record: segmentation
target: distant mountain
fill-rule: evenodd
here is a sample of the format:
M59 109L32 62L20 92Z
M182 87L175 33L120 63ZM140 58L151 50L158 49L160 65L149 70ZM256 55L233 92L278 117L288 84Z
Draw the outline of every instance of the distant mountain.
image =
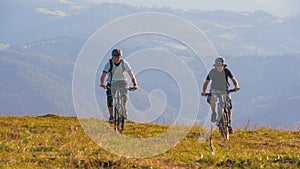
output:
M244 124L248 120L260 127L262 124L275 127L284 126L295 126L299 121L297 117L299 117L299 110L300 92L298 89L300 84L300 70L299 66L300 60L300 54L297 55L281 55L264 57L252 56L245 56L237 58L233 58L229 60L230 66L233 69L242 89L239 93L233 94L233 99L235 103L234 115L238 122L243 119Z
M198 26L205 31L205 32L212 41L220 53L233 56L246 55L271 55L291 53L300 53L296 46L299 46L299 41L295 39L295 35L299 35L300 31L295 28L300 26L299 21L300 15L287 18L278 18L263 11L257 11L253 13L241 13L222 11L216 11L212 12L201 12L189 13L188 11L185 18L189 19Z
M1 10L1 19L4 23L0 30L1 43L29 43L46 38L50 38L64 36L69 36L86 39L102 26L109 22L122 16L140 12L163 12L168 13L182 17L193 23L205 32L212 41L220 53L227 55L232 55L236 56L243 55L271 55L291 53L300 53L298 37L300 31L294 28L300 27L300 15L287 18L278 18L263 11L258 11L251 13L245 13L222 11L211 11L207 12L199 11L190 11L186 12L164 8L138 8L126 5L105 3L101 5L93 5L90 3L80 3L76 1L71 2L82 7L78 10L72 8L72 4L64 3L57 1L47 4L34 0L32 0L21 3L22 7L19 12L11 12L18 8L19 2L4 0L1 4L3 10ZM44 7L50 10L56 9L67 14L65 15L58 15L42 12L39 9Z
M65 19L79 14L83 11L92 7L94 5L88 1L75 0L67 1L63 0L51 1L29 0L24 1L20 0L1 0L0 5L0 16L1 24L0 30L1 43L15 43L20 44L29 43L42 37L46 34L53 33L60 29L62 29L66 26L58 22Z
M0 5L0 19L2 23L0 30L0 75L2 79L0 83L0 112L4 115L30 115L50 113L55 113L63 115L76 115L72 104L72 80L74 65L81 49L88 38L102 26L119 17L140 12L162 12L172 14L186 19L202 29L215 46L218 52L225 56L231 69L240 82L242 90L234 95L234 124L238 126L244 124L249 120L258 125L277 125L293 127L298 121L297 116L299 108L300 94L298 90L300 83L300 56L299 39L300 15L287 18L278 18L263 11L258 11L251 13L247 13L224 11L188 11L174 10L167 8L139 8L126 5L105 3L97 6L90 1L73 0L67 1L41 1L37 0L19 1L1 0ZM146 38L135 41L124 42L122 46L129 54L140 49L152 47L156 45L178 54L189 59L190 52L179 48L178 42L159 39L152 41ZM191 61L189 65L195 72L198 84L202 85L206 72ZM169 96L170 104L168 112L176 111L179 107L179 100ZM140 83L148 84L155 82L154 86L164 82L154 78L141 78ZM137 100L141 109L147 108L143 101ZM96 92L104 94L103 90L95 89ZM179 91L175 88L167 92ZM165 118L171 118L172 114L168 114ZM202 108L199 114L204 114ZM160 122L165 120L161 117Z

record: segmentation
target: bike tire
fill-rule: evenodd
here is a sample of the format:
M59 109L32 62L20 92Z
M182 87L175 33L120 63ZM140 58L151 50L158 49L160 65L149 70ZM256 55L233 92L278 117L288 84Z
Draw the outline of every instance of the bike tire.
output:
M221 137L225 138L226 136L224 130L225 129L223 124L221 123L223 122L221 122L218 127L219 127L219 132Z
M226 110L227 109L224 109L223 116L223 133L225 140L229 140L229 126L228 121L229 123L228 118L228 114Z
M117 129L120 133L121 132L124 130L124 124L125 120L124 115L125 111L123 105L121 104L116 104L115 107L116 111L115 116L116 114L115 119L116 119L115 122L115 132Z
M114 131L116 132L119 125L119 112L117 106L118 105L115 105L114 110L114 117L113 115L114 123Z

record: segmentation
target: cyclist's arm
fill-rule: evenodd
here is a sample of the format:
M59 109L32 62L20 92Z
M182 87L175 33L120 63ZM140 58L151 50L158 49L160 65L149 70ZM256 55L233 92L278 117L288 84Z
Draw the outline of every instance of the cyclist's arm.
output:
M106 86L104 82L105 81L105 77L107 74L107 72L103 71L100 78L100 87L105 88Z
M234 78L236 77L232 77L231 79L235 87L235 90L239 90L240 89L239 86L238 81Z
M138 88L136 79L132 71L130 71L132 70L128 71L128 73L131 79L132 83L134 86L135 90Z
M206 92L206 90L210 81L211 80L208 80L206 79L203 85L202 91L201 95L204 96L205 96Z

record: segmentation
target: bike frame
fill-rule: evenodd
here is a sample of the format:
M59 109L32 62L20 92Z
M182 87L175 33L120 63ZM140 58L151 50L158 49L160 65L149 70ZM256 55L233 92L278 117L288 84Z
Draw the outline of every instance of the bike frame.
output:
M117 132L118 130L121 134L124 129L124 125L125 119L124 114L125 116L125 109L123 105L123 100L121 95L120 88L116 88L116 90L113 97L113 109L114 127L114 131ZM131 88L129 88L126 90L133 91L133 89ZM111 87L108 86L106 87L111 89Z
M115 94L114 97L114 107L113 105L114 109L113 111L114 113L114 130L117 131L122 132L124 128L124 113L125 115L124 107L122 103L123 103L120 91L121 90L117 89ZM121 123L121 127L120 129L120 125Z
M225 106L223 110L221 110L222 112L222 116L219 123L219 128L221 135L226 139L224 140L229 140L229 117L228 110L226 106L227 103L225 103Z

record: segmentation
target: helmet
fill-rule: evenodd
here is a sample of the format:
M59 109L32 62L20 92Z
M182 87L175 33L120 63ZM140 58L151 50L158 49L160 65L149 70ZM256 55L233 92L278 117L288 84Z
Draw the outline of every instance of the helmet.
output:
M113 49L112 52L112 56L118 56L122 55L122 50L120 49Z
M219 57L215 59L215 64L212 66L223 65L226 67L227 65L226 66L226 62L225 58L221 57Z

